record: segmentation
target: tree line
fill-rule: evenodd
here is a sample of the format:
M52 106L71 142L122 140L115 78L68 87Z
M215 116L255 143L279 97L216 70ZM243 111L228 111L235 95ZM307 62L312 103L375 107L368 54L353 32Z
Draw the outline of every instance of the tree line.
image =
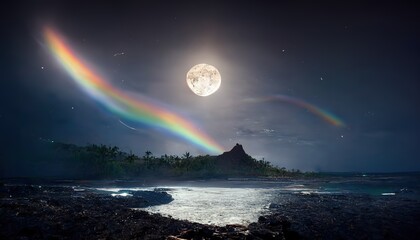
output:
M228 159L222 159L218 156L203 155L192 156L188 151L181 156L164 154L160 156L154 156L151 151L145 151L144 156L137 156L131 152L127 153L122 151L116 146L111 146L91 144L84 146L55 142L53 145L55 158L65 162L80 178L93 179L118 178L142 178L147 177L166 178L212 178L235 177L279 177L277 178L309 176L313 173L303 173L298 170L288 170L274 166L270 162L263 160L257 160L247 155L240 159L233 162Z

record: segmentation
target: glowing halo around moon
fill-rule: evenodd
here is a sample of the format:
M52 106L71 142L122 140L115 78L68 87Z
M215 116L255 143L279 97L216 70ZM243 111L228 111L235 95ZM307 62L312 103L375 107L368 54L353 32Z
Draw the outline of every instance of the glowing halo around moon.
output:
M186 80L189 87L196 95L204 97L212 94L218 90L221 84L221 76L218 70L213 66L205 63L201 63L194 66L189 70L186 76Z

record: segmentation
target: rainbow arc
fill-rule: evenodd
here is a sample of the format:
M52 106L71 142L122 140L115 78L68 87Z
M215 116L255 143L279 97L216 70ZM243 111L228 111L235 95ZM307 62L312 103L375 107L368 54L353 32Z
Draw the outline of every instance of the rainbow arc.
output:
M205 133L198 128L195 124L186 118L152 102L142 98L132 96L117 88L86 65L74 52L57 32L47 26L44 30L44 35L50 51L56 59L70 75L75 82L90 96L111 112L125 119L150 126L174 135L200 148L200 149L214 153L223 153L223 149L218 143Z

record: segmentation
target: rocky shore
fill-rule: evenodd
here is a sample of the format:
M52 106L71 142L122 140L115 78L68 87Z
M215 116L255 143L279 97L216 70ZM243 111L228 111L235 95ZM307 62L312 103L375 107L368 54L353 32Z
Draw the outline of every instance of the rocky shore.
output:
M402 192L396 196L373 196L365 194L289 194L278 195L279 201L283 204L271 204L270 208L272 212L278 212L287 217L291 223L291 229L299 233L302 239L321 239L325 240L346 239L389 239L404 240L419 239L420 233L420 200L405 195L410 195Z
M299 239L299 234L290 230L290 222L284 217L278 214L260 217L258 221L247 226L237 225L229 225L222 227L201 224L178 220L168 217L164 217L158 214L150 214L144 211L131 209L172 202L172 197L165 192L160 190L129 193L132 197L113 196L90 189L64 186L18 185L0 184L0 239Z

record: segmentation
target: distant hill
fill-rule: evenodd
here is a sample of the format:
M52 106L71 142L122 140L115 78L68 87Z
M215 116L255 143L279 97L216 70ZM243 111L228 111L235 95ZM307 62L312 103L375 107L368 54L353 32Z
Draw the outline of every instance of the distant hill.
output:
M262 175L266 175L276 169L271 166L269 162L262 160L257 160L248 155L243 148L243 146L237 143L231 150L224 153L215 157L216 164L220 169L224 169L228 170L230 174L237 175L242 175L246 176L250 175L253 176ZM258 169L257 173L254 169Z
M230 151L225 152L217 157L217 160L220 162L226 163L234 165L237 164L246 163L247 160L251 158L251 156L246 153L243 148L243 146L237 143Z

